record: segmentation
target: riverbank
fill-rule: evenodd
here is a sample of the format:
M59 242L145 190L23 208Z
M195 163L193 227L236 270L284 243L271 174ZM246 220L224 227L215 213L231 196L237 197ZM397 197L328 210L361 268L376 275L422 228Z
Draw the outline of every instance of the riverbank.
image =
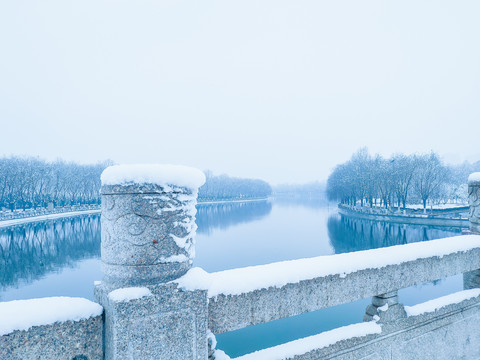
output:
M410 224L444 226L468 228L469 226L469 221L467 217L462 217L460 214L465 212L466 208L450 209L450 212L443 210L435 215L431 214L415 213L385 213L383 214L371 209L366 208L360 209L356 207L338 204L339 213L346 216L350 216L362 219L396 223ZM454 216L444 216L448 213Z
M99 209L95 209L91 210L83 210L77 211L61 212L44 215L27 217L20 218L8 220L0 220L0 228L9 227L11 226L24 224L28 223L45 221L68 217L74 217L78 216L96 214L98 214L102 211Z
M100 214L101 211L100 206L90 206L89 208L85 209L70 211L72 210L62 211L62 209L56 209L53 211L49 212L43 209L36 212L17 213L17 217L12 216L5 218L0 218L0 228L23 224L57 219L61 218L95 214ZM269 200L271 198L259 198L257 199L245 199L229 200L207 201L199 201L197 205L210 205L228 203L260 202Z

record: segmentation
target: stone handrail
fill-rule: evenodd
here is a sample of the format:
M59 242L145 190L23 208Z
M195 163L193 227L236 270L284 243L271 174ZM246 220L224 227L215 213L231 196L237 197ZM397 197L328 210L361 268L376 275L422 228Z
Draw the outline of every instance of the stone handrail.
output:
M218 334L250 326L350 302L365 298L396 291L400 289L471 271L480 268L480 235L467 235L419 243L415 243L371 250L270 264L196 276L188 274L176 281L185 288L207 290L209 295L209 327L212 332ZM288 274L296 274L296 282L288 282ZM205 286L192 286L192 284L208 284ZM241 291L246 287L258 287ZM307 273L302 280L302 271ZM282 277L287 278L282 285ZM317 272L320 276L312 277ZM281 272L278 277L274 275Z

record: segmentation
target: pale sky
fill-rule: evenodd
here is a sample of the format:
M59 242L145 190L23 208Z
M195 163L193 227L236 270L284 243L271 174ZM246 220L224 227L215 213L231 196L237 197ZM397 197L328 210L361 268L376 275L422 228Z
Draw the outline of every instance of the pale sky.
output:
M111 159L119 163L167 163L188 165L237 176L262 178L273 183L324 180L336 164L345 161L360 147L367 146L371 152L384 154L437 151L448 160L480 160L480 1L317 1L225 1L60 0L48 1L4 0L0 5L0 155L33 155L52 160L58 157L83 163Z

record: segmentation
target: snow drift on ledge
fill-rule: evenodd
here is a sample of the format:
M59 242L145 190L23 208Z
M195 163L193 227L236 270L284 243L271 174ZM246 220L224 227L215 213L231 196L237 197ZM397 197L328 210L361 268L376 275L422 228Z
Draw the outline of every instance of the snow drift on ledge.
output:
M328 331L315 335L303 338L276 346L251 353L232 359L220 350L216 350L215 355L215 359L220 360L276 360L289 359L299 355L305 354L314 350L324 348L343 340L381 333L381 326L375 322L365 322L345 326Z
M27 330L33 326L49 325L56 322L73 321L78 321L101 315L103 311L103 307L98 304L83 298L65 297L48 297L46 298L41 298L25 300L18 300L6 302L0 302L0 336L10 333L16 330Z
M405 310L408 316L416 316L431 312L434 312L439 309L446 306L459 303L466 300L474 298L480 296L480 289L470 289L461 291L424 302L413 306L405 306Z
M480 183L480 172L476 172L469 175L468 182L469 184L474 183Z
M106 168L101 175L101 179L102 185L117 185L137 183L141 184L146 183L156 184L165 187L172 185L180 187L184 187L194 191L204 184L206 179L202 171L195 168L177 165L159 164L128 164L124 165L116 165Z
M362 251L279 262L263 265L253 266L209 273L200 268L192 268L183 276L171 282L178 283L180 288L191 290L199 289L208 291L208 295L211 299L221 294L228 295L235 295L271 287L279 288L291 283L332 275L339 275L343 277L351 273L361 270L378 268L429 257L442 257L449 254L468 251L475 248L480 248L480 235L464 235L447 238Z
M116 302L125 302L136 299L139 299L146 296L152 296L151 292L148 288L144 287L129 287L125 288L121 288L111 291L108 295L109 299Z

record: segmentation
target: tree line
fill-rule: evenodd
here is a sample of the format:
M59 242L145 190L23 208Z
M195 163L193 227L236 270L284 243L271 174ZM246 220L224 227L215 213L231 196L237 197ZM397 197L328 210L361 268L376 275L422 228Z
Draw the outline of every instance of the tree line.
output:
M0 158L0 209L3 208L12 210L45 207L50 203L55 207L82 204L100 204L100 189L101 185L100 176L102 172L107 166L112 165L113 161L105 161L95 164L81 164L59 160L52 162L33 157L21 157L13 156ZM226 175L214 176L211 171L206 171L207 182L199 190L199 201L240 199L253 198L263 198L269 196L273 190L267 182L255 179L245 179L230 177Z
M231 177L225 174L219 175L214 175L210 170L205 171L206 179L206 183L200 188L198 197L200 201L233 200L237 200L253 198L266 198L272 194L272 189L269 183L259 179L255 179Z
M379 155L370 155L367 148L363 148L352 155L351 159L344 163L336 166L327 181L327 195L330 200L335 200L345 204L356 205L382 206L386 208L392 207L405 208L408 203L422 204L425 210L427 203L437 203L450 201L465 202L467 194L467 180L469 173L480 170L480 161L474 164L466 163L456 166L446 165L437 153L407 155L403 154L395 154L389 158L385 158Z
M51 203L55 206L62 206L78 204L100 204L100 175L106 166L111 165L109 161L91 165L84 165L60 160L51 162L32 157L19 157L13 156L0 158L0 208L6 208L11 210L44 207Z

